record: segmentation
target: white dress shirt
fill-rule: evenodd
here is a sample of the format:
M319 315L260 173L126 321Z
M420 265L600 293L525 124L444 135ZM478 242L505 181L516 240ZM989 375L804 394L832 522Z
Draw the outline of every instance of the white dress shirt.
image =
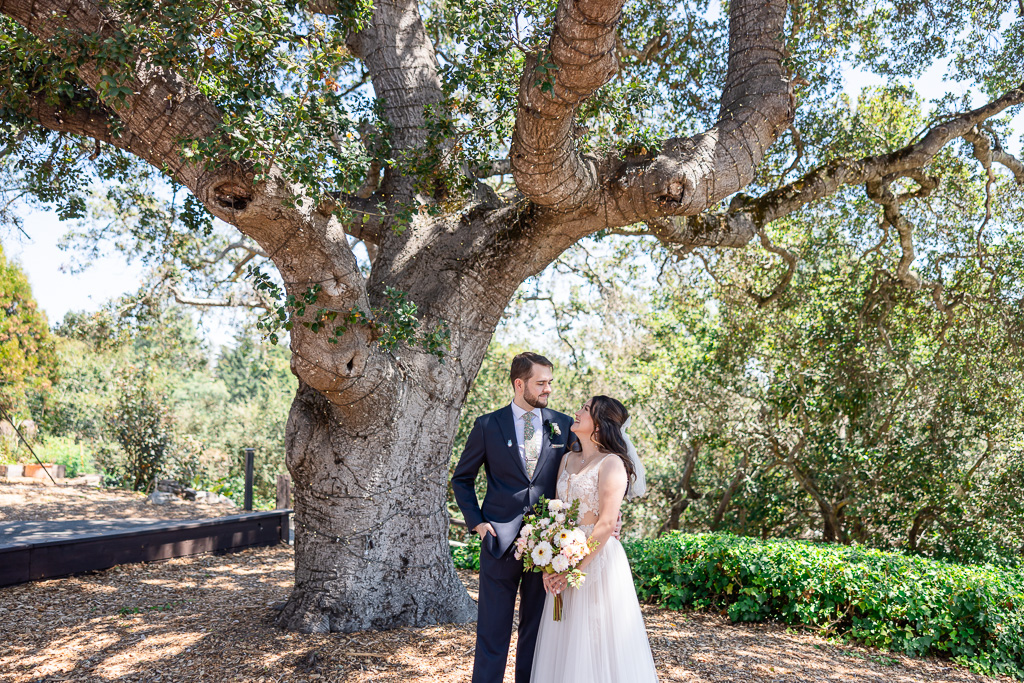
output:
M525 465L526 461L525 450L525 435L524 437L525 424L522 416L527 412L513 401L511 407L514 418L514 423L519 455ZM541 408L533 408L530 412L532 416L532 421L534 426L535 432L541 440L541 447L543 443Z

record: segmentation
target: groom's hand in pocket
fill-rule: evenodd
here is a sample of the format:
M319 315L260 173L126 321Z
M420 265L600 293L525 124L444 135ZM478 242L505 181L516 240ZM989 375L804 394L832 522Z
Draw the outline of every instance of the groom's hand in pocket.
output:
M473 531L475 532L480 536L481 540L485 539L488 533L492 536L496 537L496 533L492 526L488 522L483 522L475 527Z
M620 511L612 535L616 540L620 540L620 534L622 526L622 516Z

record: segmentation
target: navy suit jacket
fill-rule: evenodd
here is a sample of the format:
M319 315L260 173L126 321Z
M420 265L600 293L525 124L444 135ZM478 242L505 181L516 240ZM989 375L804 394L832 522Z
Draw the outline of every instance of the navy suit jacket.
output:
M514 542L521 527L523 515L531 510L541 497L554 498L561 459L577 439L570 429L573 419L569 416L546 408L542 409L542 445L533 477L529 478L519 450L511 405L477 418L451 481L456 501L470 530L484 522L490 522L498 537L488 534L483 540L483 548L494 557L500 558ZM487 491L481 506L475 492L475 481L481 465L486 469ZM551 425L557 425L560 434L552 437Z

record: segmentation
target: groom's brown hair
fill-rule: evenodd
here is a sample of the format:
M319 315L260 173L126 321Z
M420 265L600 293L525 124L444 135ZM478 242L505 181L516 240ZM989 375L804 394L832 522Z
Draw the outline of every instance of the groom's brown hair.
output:
M553 363L545 357L532 352L522 352L514 357L511 364L510 373L510 381L514 387L515 379L528 380L532 375L534 365L538 365L553 368Z

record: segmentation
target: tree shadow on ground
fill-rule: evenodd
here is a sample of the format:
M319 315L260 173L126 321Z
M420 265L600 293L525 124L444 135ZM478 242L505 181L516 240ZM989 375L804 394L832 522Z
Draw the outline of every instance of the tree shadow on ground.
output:
M6 641L0 651L0 680L15 683L38 683L61 680L148 681L245 681L456 682L469 681L474 650L474 623L349 634L298 634L281 631L273 625L274 605L285 599L292 585L293 550L285 545L219 556L198 556L157 563L122 566L93 574L0 589L0 617ZM806 633L792 633L775 625L734 625L721 615L673 612L644 606L648 630L662 682L772 681L777 682L843 681L849 683L931 681L946 683L986 680L940 660L911 658L832 644ZM459 572L475 598L476 576L468 572ZM504 681L512 683L514 658L511 654Z

